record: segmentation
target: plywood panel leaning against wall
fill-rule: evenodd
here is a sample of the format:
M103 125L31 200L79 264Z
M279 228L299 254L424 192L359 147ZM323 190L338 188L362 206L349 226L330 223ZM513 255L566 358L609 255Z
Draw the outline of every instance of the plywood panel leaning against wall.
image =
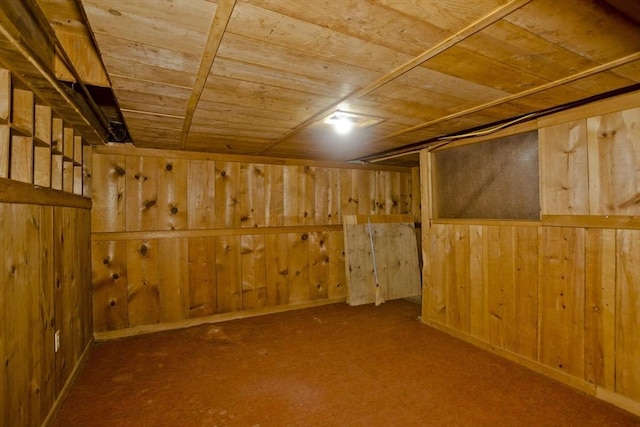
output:
M187 325L218 319L277 311L344 300L346 296L344 241L341 224L343 211L364 212L382 215L401 213L409 216L407 222L413 223L414 214L410 191L412 175L409 168L318 163L275 159L270 163L256 162L255 158L235 157L185 152L136 149L130 146L96 147L92 156L93 207L92 228L95 330L99 339ZM395 265L401 260L394 245L389 254ZM397 274L393 267L390 276Z
M345 244L345 273L347 280L347 302L351 305L374 303L379 304L387 300L420 296L421 286L414 224L410 215L345 215L343 224Z
M0 70L0 219L0 244L2 248L0 259L0 363L0 425L39 426L55 412L78 371L93 336L91 299L90 226L89 211L92 202L81 194L85 186L83 169L90 175L90 166L84 166L81 154L83 141L80 134L75 135L75 149L67 159L62 153L63 128L75 131L55 114L52 108L20 82L16 75L6 70ZM69 173L64 174L64 164L70 165Z
M639 98L636 92L542 118L536 123L517 125L523 131L538 128L540 180L530 185L540 185L541 211L540 220L523 221L486 219L434 218L432 214L434 184L432 180L433 154L425 150L421 154L424 276L423 321L640 415L640 348L638 290L640 261L637 257L640 228L638 195L640 186L640 137L638 133L640 118ZM498 135L457 142L461 144L479 142Z

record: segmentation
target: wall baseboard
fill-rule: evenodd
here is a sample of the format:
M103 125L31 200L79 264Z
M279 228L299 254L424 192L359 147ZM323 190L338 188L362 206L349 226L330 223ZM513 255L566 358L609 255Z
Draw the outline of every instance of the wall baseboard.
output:
M346 297L338 297L340 298L323 299L296 304L267 307L249 310L227 313L218 314L191 319L187 319L174 322L145 325L112 331L94 332L94 339L98 342L151 333L180 329L207 324L252 317L295 310L325 305L346 302Z
M611 404L635 415L640 416L640 402L634 400L613 391L602 388L585 380L566 373L520 355L511 351L500 348L478 338L464 332L459 331L439 323L423 319L424 324L452 336L512 361L543 375Z
M79 358L78 362L74 368L65 384L58 395L47 416L42 423L40 427L47 427L51 426L63 404L71 390L74 383L85 365L88 358L90 348L91 348L95 339L91 338Z

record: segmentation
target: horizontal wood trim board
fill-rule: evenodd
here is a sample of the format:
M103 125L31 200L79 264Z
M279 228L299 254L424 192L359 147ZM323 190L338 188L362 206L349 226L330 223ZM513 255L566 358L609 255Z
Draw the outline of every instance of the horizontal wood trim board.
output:
M370 222L373 223L413 223L414 221L413 216L408 214L400 214L398 215L344 215L343 220L344 224L366 224Z
M468 219L435 219L431 220L431 225L476 225L499 226L538 227L543 224L539 221L516 220L494 219Z
M346 302L346 297L333 298L311 301L303 303L261 308L250 310L232 312L219 314L174 322L162 323L150 325L143 325L131 328L116 330L112 331L98 332L94 333L94 339L98 342L145 334L186 328L200 325L233 320L289 311L319 306Z
M92 205L91 199L86 197L58 190L38 186L31 184L4 178L0 178L0 203L7 203L26 204L39 205L69 207L83 209L91 209Z
M221 154L198 152L173 150L138 148L129 143L125 144L110 144L94 146L95 152L99 154L169 158L196 160L204 160L245 163L273 164L287 166L304 166L349 169L368 170L375 170L395 172L410 172L412 167L390 166L329 161L308 160L244 155Z
M232 228L185 230L166 230L160 231L156 230L144 231L120 232L108 232L92 233L91 240L97 241L132 240L155 239L186 238L249 235L280 234L287 233L304 233L334 231L342 231L342 225L320 225L318 226L310 225L308 226L259 227Z
M636 415L640 415L640 403L614 392L592 384L585 380L580 379L535 361L533 361L513 352L495 346L487 342L470 335L437 322L423 320L423 323L430 327L434 328L473 345L491 352L512 361L541 374L563 383L597 398L612 404Z
M507 350L495 346L478 338L447 326L437 322L422 320L427 325L471 344L475 346L486 350L517 363L537 372L561 382L588 394L594 396L596 395L596 386L588 382L552 368Z
M612 404L625 410L633 414L640 416L640 403L620 394L606 389L601 387L597 387L596 392L596 396L597 398Z
M599 215L542 215L542 226L549 226L571 227L580 228L591 228L614 229L640 229L640 217L636 216L601 215Z

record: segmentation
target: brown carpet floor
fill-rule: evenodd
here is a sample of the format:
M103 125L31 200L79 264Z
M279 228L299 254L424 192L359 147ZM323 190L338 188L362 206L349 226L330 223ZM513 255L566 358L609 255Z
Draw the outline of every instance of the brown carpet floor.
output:
M640 418L419 323L420 305L402 300L389 302L377 307L370 305L355 307L338 304L201 326L96 344L91 350L88 361L54 423L59 427L86 426L463 426L640 426Z

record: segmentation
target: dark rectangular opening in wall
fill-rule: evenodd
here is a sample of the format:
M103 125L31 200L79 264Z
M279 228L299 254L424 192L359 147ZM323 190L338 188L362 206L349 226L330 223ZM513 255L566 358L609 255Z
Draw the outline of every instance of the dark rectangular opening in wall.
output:
M434 152L433 165L434 213L436 218L516 219L540 220L539 179L538 142L537 130L484 142L458 146Z

